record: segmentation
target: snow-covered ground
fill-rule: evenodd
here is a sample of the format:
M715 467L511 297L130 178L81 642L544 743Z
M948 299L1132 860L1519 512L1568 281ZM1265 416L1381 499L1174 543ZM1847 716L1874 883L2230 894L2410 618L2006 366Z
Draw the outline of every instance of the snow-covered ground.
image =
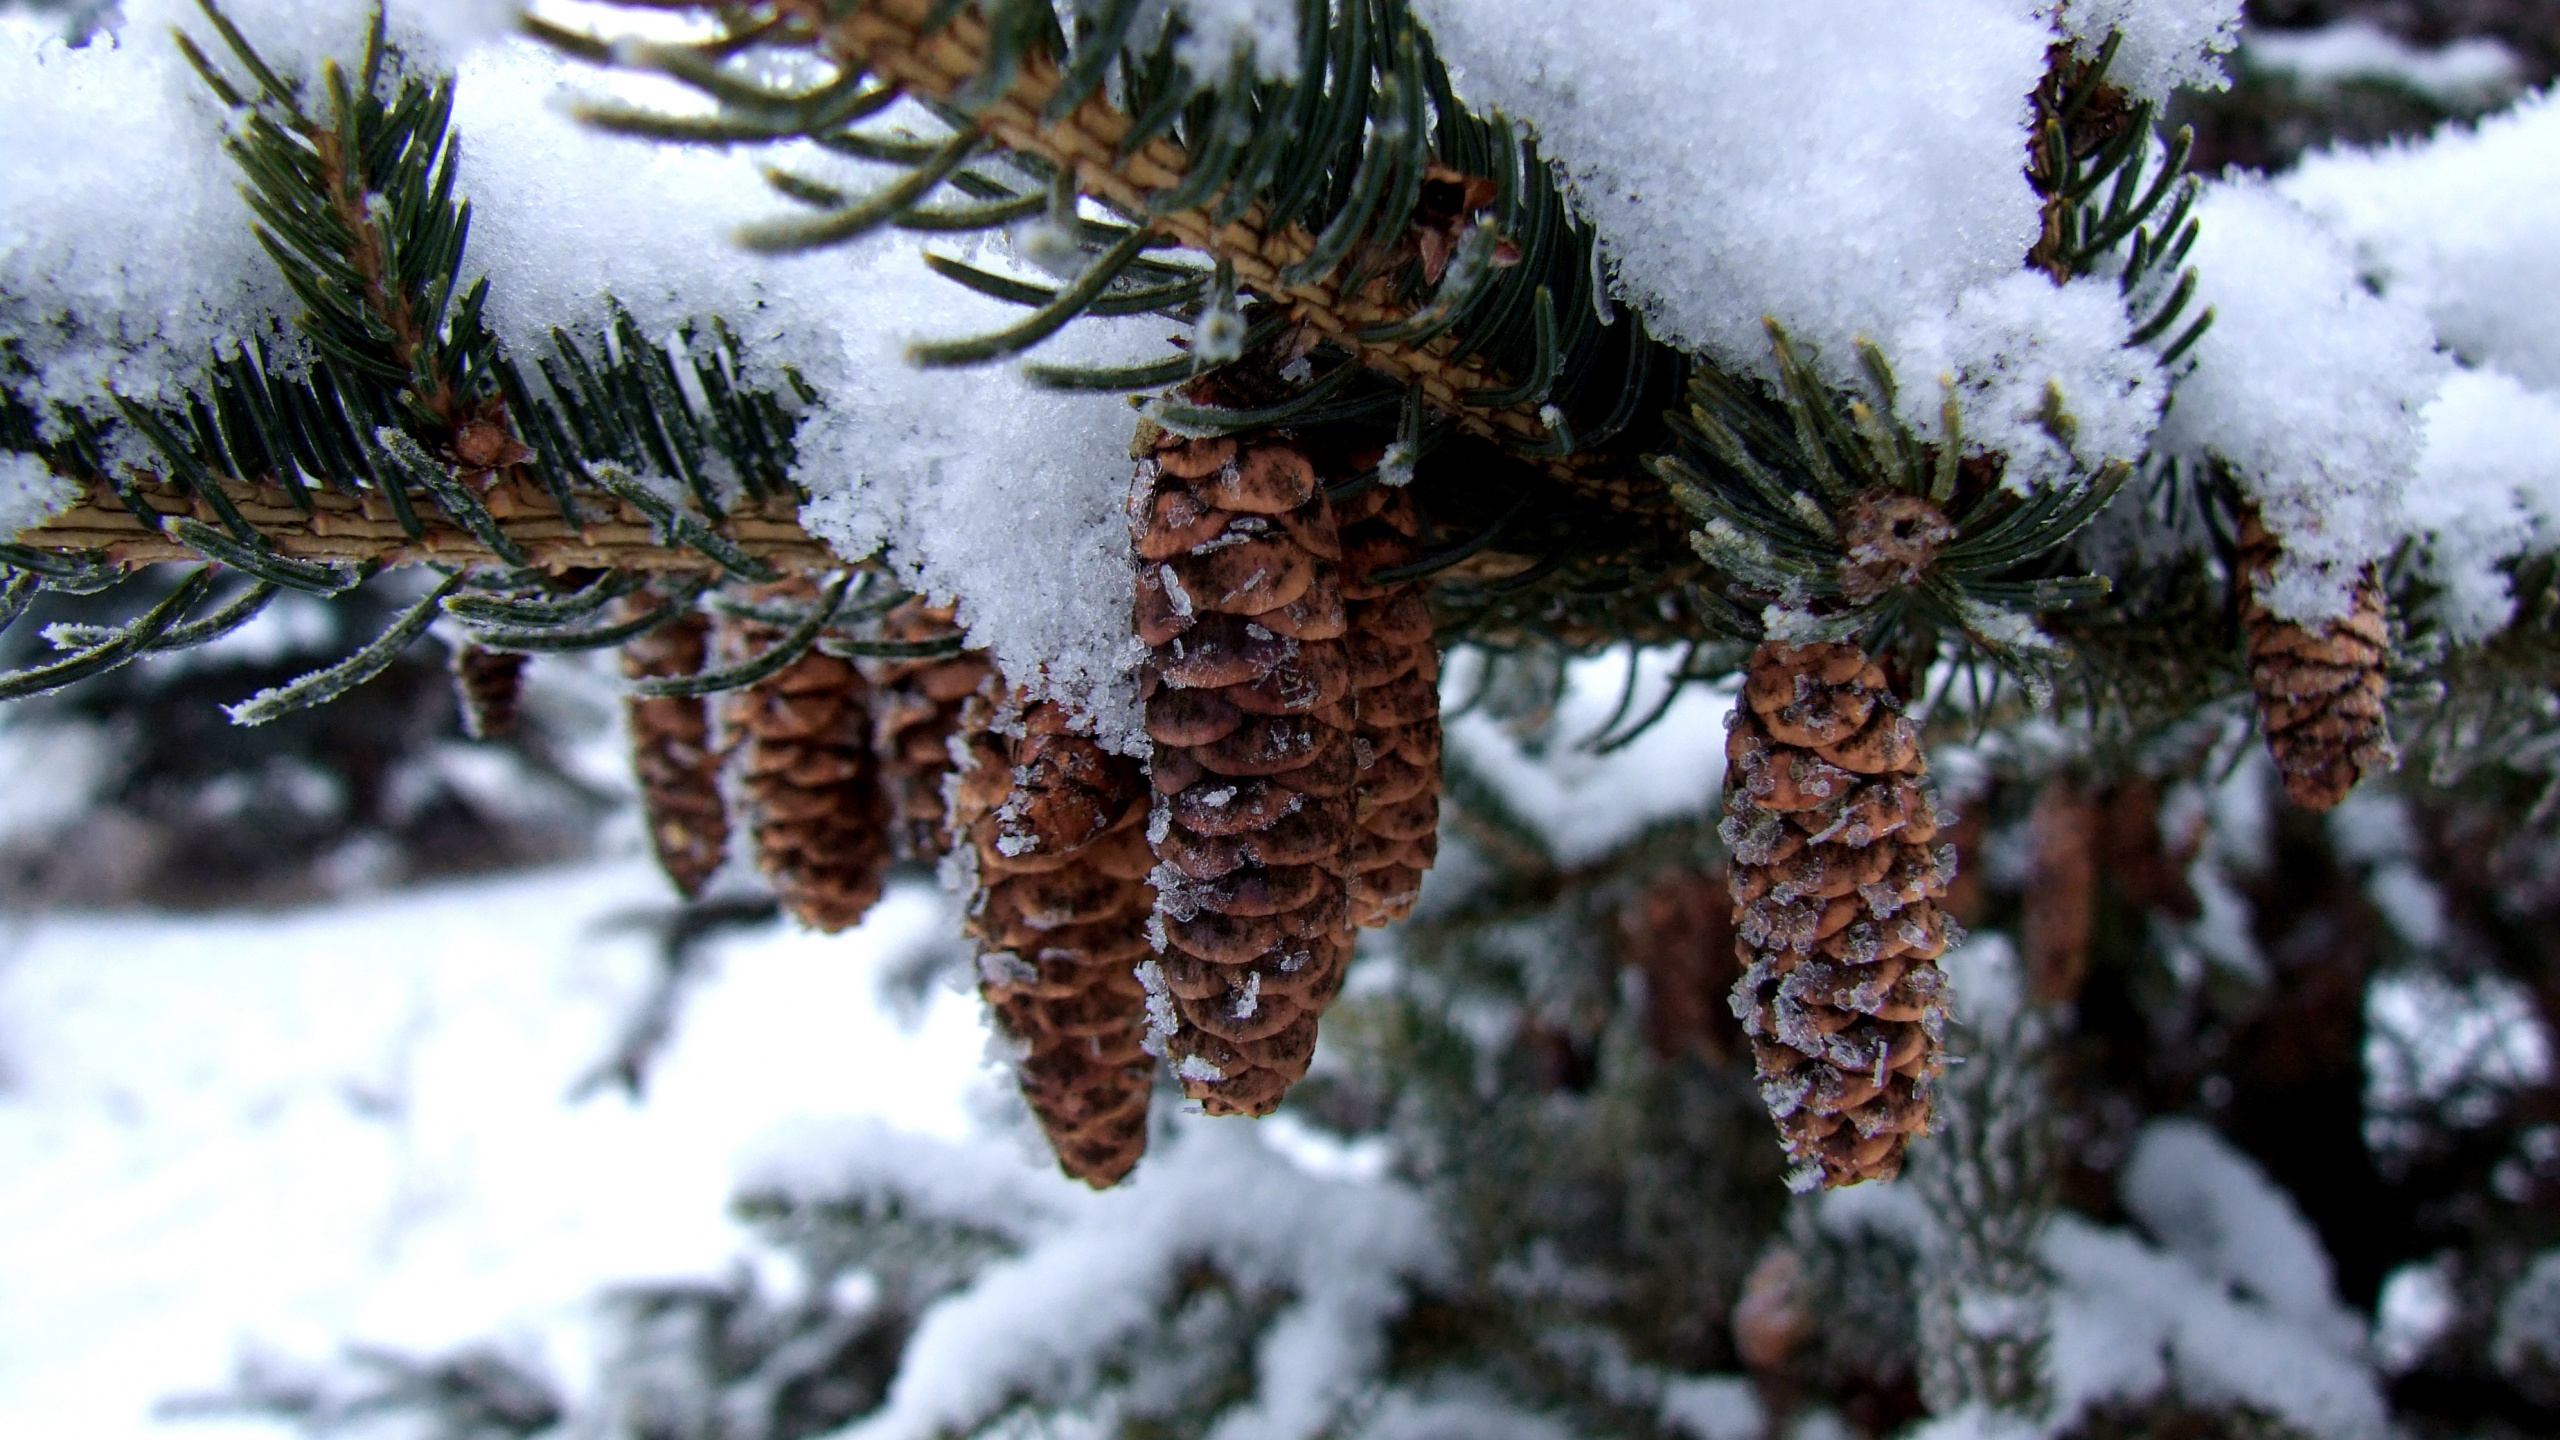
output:
M639 1105L613 1090L573 1103L572 1083L605 1052L656 962L646 938L610 921L668 901L663 882L641 863L615 862L265 916L94 916L0 919L0 1435L100 1439L274 1435L269 1426L154 1421L155 1398L219 1386L244 1343L320 1359L350 1340L430 1350L497 1333L581 1379L585 1303L601 1279L718 1272L742 1241L724 1213L739 1148L773 1126L814 1117L881 1116L904 1130L955 1137L969 1129L972 1097L1006 1082L986 1064L975 998L934 989L908 1029L876 993L883 965L951 927L944 900L929 888L896 889L858 933L829 938L777 928L721 943Z

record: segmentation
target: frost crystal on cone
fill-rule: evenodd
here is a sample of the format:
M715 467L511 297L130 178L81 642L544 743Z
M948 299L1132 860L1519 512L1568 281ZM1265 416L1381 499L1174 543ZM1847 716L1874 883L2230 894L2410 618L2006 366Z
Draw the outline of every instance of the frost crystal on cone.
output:
M632 698L626 702L626 716L645 821L657 862L682 896L695 897L724 860L730 823L719 785L722 758L712 743L708 702L696 697ZM622 667L627 679L675 677L699 672L707 656L709 619L689 614L623 646Z
M931 862L949 849L944 788L954 766L950 741L959 729L964 704L990 682L995 672L985 652L973 651L937 659L863 661L860 666L873 691L874 746L894 819L888 836L898 859ZM956 634L952 610L911 599L883 618L883 639L909 643L941 640Z
M873 753L869 686L851 662L811 650L729 700L724 718L732 739L743 751L744 787L753 824L758 862L786 910L813 928L832 933L855 926L878 898L889 859L889 808ZM779 626L740 618L723 626L724 650L741 660L782 638ZM805 581L789 581L754 592L759 604L810 603L817 591Z
M1441 767L1437 647L1430 610L1420 584L1380 584L1370 578L1377 572L1420 559L1421 516L1409 493L1375 486L1347 502L1337 513L1343 557L1342 591L1349 630L1344 642L1355 719L1354 750L1359 769L1354 801L1356 827L1350 883L1351 916L1358 926L1375 927L1406 918L1419 892L1423 876L1436 859Z
M2239 582L2251 680L2268 746L2289 799L2308 810L2325 811L2337 805L2370 771L2395 769L2398 761L2384 709L2391 649L2389 627L2379 578L2370 565L2356 581L2345 618L2318 624L2289 621L2270 612L2260 595L2281 557L2281 545L2252 511L2243 516L2239 539Z
M453 648L449 661L459 713L466 736L476 740L492 740L511 734L517 726L522 678L529 656L489 649L466 641Z
M1146 779L1139 764L1069 731L1065 713L1053 703L1036 704L1025 714L1019 739L995 732L993 702L983 695L967 700L960 723L962 761L951 783L953 828L971 884L967 928L979 946L980 990L1003 1029L1025 1048L1016 1066L1019 1084L1067 1175L1104 1189L1127 1175L1143 1154L1154 1059L1144 1051L1148 1001L1135 967L1149 955L1152 856L1146 843Z
M1161 1046L1192 1098L1213 1114L1267 1115L1308 1067L1320 1014L1339 991L1352 948L1348 892L1360 771L1341 573L1344 545L1309 449L1281 432L1194 441L1149 433L1130 502L1138 574L1135 630L1152 651L1142 676L1155 811L1148 833L1156 856L1158 963L1149 977Z
M1796 1170L1790 1183L1801 1189L1892 1177L1899 1172L1907 1138L1928 1130L1945 1020L1945 977L1934 962L1949 946L1954 923L1936 907L1955 868L1952 846L1930 844L1943 821L1925 784L1926 760L1882 666L1854 645L1768 643L1756 650L1730 726L1722 835L1730 851L1738 957L1745 967L1732 1003L1752 1042L1764 1094Z

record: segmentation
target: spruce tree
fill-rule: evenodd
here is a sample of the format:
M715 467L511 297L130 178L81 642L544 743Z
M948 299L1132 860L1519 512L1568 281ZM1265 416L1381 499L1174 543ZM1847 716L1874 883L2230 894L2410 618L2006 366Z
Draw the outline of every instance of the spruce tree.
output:
M1528 1434L2119 1433L2530 1433L2553 1416L2551 1080L2387 1086L2386 986L2456 982L2549 1014L2555 557L2535 511L2560 474L2515 450L2560 436L2548 351L2392 272L2350 154L2296 193L2188 173L2197 133L2234 155L2256 91L2211 98L2238 14L2202 0L1979 7L2019 82L1988 168L1899 178L1885 210L2008 184L2018 244L1903 316L1844 325L1768 257L1661 283L1722 203L1778 236L1866 171L1810 169L1787 194L1644 189L1660 152L1754 136L1592 134L1586 56L1521 67L1462 0L782 0L610 3L521 25L603 90L581 121L674 150L754 148L788 213L747 225L729 271L926 236L887 298L963 293L1024 312L985 334L910 339L906 367L1004 369L1028 391L1130 400L1109 484L1049 497L928 477L883 493L857 484L864 386L809 372L824 314L691 312L600 294L532 336L499 286L547 279L478 262L454 75L383 9L340 58L280 60L253 24L209 0L179 34L285 303L167 374L79 379L60 355L87 312L0 286L0 444L11 453L0 621L81 612L14 646L0 699L91 695L137 661L218 641L291 592L360 608L391 571L418 577L369 641L227 707L247 727L363 699L438 629L471 735L507 732L526 656L619 651L637 781L658 862L688 899L741 849L799 924L857 926L895 863L943 865L993 1032L1062 1171L1106 1196L991 1229L910 1176L751 1191L742 1203L810 1272L798 1301L727 1288L629 1294L596 1425L631 1435L797 1435L925 1404L891 1378L964 1316L1123 1222L1148 1237L1138 1321L1077 1338L1079 1363L993 1379L911 1429L978 1436L1084 1423L1125 1433L1442 1433L1504 1420ZM1692 701L1724 709L1717 801L1577 850L1523 796L1569 752L1615 764ZM386 1366L359 1402L247 1376L236 1402L328 1429L371 1407L422 1412L447 1434L534 1434L562 1408L463 1361ZM1278 1163L1183 1109L1386 1141L1409 1217L1292 1209ZM1105 564L1050 606L1012 554L929 555L944 483L967 505L1013 503L1022 548L1110 529ZM2358 1347L2300 1338L2428 1273L2453 1311L2383 1383ZM2315 1396L2196 1337L2263 1320L2348 1381ZM2221 1226L2243 1211L2333 1258L2297 1306ZM1655 8L1667 44L1747 50L1784 26L1751 6ZM1353 1341L1344 1387L1292 1379L1290 1339L1318 1305ZM2560 146L2548 97L2416 148ZM1895 253L1908 213L1829 217L1920 292L1944 256ZM1624 686L1595 731L1559 720L1613 656ZM2091 1296L2174 1270L2189 1289L2093 1318ZM2146 1384L2069 1349L2087 1335L2164 1360ZM867 1268L884 1298L838 1315L824 1285ZM1072 349L1142 323L1143 355ZM2405 902L2432 874L2432 930Z

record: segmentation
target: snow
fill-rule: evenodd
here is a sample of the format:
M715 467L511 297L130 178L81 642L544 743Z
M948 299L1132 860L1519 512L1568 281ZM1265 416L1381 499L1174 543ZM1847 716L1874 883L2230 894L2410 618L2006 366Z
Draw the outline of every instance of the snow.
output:
M618 138L579 126L562 103L569 92L683 109L687 95L662 77L584 72L530 42L474 43L487 29L468 14L437 21L450 53L404 21L395 28L422 54L456 63L462 194L474 203L466 277L490 278L489 323L520 363L547 353L554 326L593 340L618 300L655 340L717 315L743 338L749 381L777 389L788 365L820 394L800 433L796 476L814 495L805 523L850 560L886 549L919 590L960 604L960 621L1012 676L1088 714L1105 740L1126 747L1138 737L1122 514L1132 417L1116 397L1039 391L1008 367L919 371L903 357L912 342L996 330L1022 313L934 277L920 265L921 241L901 232L797 258L750 256L733 242L736 227L789 209L761 180L761 160L861 193L888 172L793 146L756 154ZM103 407L105 391L170 399L201 379L205 362L298 309L252 238L234 164L217 149L223 120L166 35L172 20L206 29L178 0L136 0L122 43L71 50L17 26L0 34L0 90L48 99L0 116L0 328L40 371L30 398ZM278 63L309 70L314 55L359 55L363 6L352 0L253 0L230 11ZM1043 352L1042 360L1107 364L1162 357L1173 326L1143 317L1081 325ZM0 482L0 521L15 534L25 476L18 464Z
M0 29L0 91L20 100L0 108L0 328L34 372L5 382L29 400L91 401L107 388L136 399L169 398L196 376L214 352L252 334L252 316L281 310L289 298L255 243L230 161L220 153L219 111L151 19L165 6L135 1L137 43L66 48L50 31L15 25Z
M2390 553L2402 532L2401 498L2419 457L2419 414L2447 374L2424 315L2406 303L2371 294L2342 246L2303 209L2255 178L2237 176L2208 185L2196 207L2201 233L2190 257L2217 320L2201 341L2161 430L2162 444L2179 453L2217 456L2232 465L2284 552L2260 598L2281 617L2312 623L2342 617L2362 567Z
M2279 183L2280 191L2336 229L2353 248L2359 267L2391 298L2423 309L2447 348L2474 365L2495 365L2534 390L2560 393L2560 99L2546 89L2475 125L2450 122L2424 141L2311 155Z
M2025 975L2010 937L1998 932L1986 932L1950 949L1940 960L1948 979L1953 1019L1994 1043L2013 1028L2026 1004Z
M1493 784L1505 805L1537 833L1556 862L1570 867L1598 859L1655 823L1705 814L1721 786L1726 715L1733 704L1732 686L1689 685L1653 727L1623 748L1603 756L1580 747L1602 732L1627 677L1628 654L1620 651L1569 663L1565 690L1552 719L1532 739L1479 710L1451 717L1444 725L1450 763ZM1635 697L1627 712L1629 724L1657 705L1680 656L1676 647L1640 651ZM1441 686L1453 704L1476 686L1484 657L1474 651L1451 655Z
M1187 31L1177 43L1176 57L1192 71L1196 83L1206 86L1224 83L1240 53L1250 60L1257 79L1282 80L1296 77L1302 57L1296 0L1182 0L1179 10ZM1150 33L1152 27L1141 27L1140 34Z
M1057 1196L1040 1173L996 1146L902 1129L877 1115L857 1116L801 1116L769 1128L749 1145L736 1170L740 1194L777 1197L796 1204L846 1205L880 1216L894 1210L905 1219L985 1230L1018 1243L1031 1233L1035 1221L1054 1216Z
M1489 1440L1578 1440L1580 1432L1559 1420L1526 1412L1499 1396L1478 1388L1445 1387L1443 1393L1422 1396L1399 1391L1386 1396L1358 1430L1352 1433L1353 1440Z
M1901 381L1897 408L1914 430L1933 441L1943 438L1941 376L1950 377L1960 401L1965 454L2005 454L2004 482L2021 495L2086 476L2111 459L2138 460L2158 419L2165 387L2150 351L2128 346L2129 324L2114 280L2088 276L2057 287L2039 273L2022 271L1966 291L1950 316L1921 316L1903 327L1887 351ZM2050 394L2073 423L2058 436L2044 421Z
M2041 1249L2056 1279L2049 1367L2059 1424L2103 1398L2142 1399L2172 1388L2191 1404L2248 1402L2322 1437L2382 1437L2390 1432L2379 1384L2366 1358L2364 1325L2335 1299L2327 1256L2290 1199L2244 1156L2199 1122L2171 1117L2146 1126L2118 1179L2118 1197L2158 1244L2066 1214L2055 1218Z
M2499 1110L2499 1093L2540 1083L2551 1071L2550 1043L2530 992L2512 979L2487 974L2460 979L2415 970L2376 976L2365 996L2366 1035L2364 1053L2368 1109L2381 1124L2417 1105L2450 1105L2450 1121L2477 1124L2495 1117Z
M1930 1418L1906 1432L1905 1440L2040 1440L2046 1433L2045 1427L2026 1417L1973 1404L1947 1414Z
M2447 1251L2428 1260L2400 1265L2387 1276L2378 1295L2372 1344L2378 1362L2386 1372L2399 1373L2415 1368L2461 1316L2461 1304L2455 1289L2455 1256Z
M1007 1082L980 1066L978 1006L956 996L931 1002L912 1032L895 1027L872 997L881 959L917 933L949 930L947 906L929 889L899 888L856 934L836 939L779 931L723 942L640 1106L562 1097L609 1043L621 1010L656 964L638 940L598 923L666 900L663 881L638 863L613 863L273 916L70 916L12 919L0 957L0 1317L0 1433L127 1437L212 1434L150 1421L156 1397L221 1385L239 1343L320 1358L348 1339L431 1350L498 1332L522 1339L572 1382L583 1375L584 1304L600 1278L716 1271L742 1241L723 1214L738 1137L787 1120L874 1114L932 1136L967 1132L973 1092Z
M2329 1262L2315 1234L2288 1196L2243 1155L2201 1122L2173 1118L2154 1121L2143 1130L2118 1180L2119 1201L2163 1246L2202 1274L2263 1305L2275 1315L2351 1355L2360 1347L2363 1328L2336 1300Z
M2501 1371L2513 1377L2537 1371L2548 1372L2560 1364L2560 1250L2547 1250L2538 1255L2500 1304L2492 1351L2493 1360Z
M53 474L39 458L18 452L0 452L0 536L14 535L70 508L79 498L79 487L73 482Z
M1021 310L968 292L925 271L916 238L899 231L800 256L748 256L734 244L735 227L785 208L760 177L765 162L862 194L890 173L794 145L755 154L659 144L586 130L559 112L562 87L595 93L607 82L526 44L476 50L462 66L456 125L466 138L465 188L476 201L472 256L492 274L492 324L518 356L543 352L551 326L598 330L608 294L632 309L645 334L664 339L687 321L718 315L741 337L752 377L776 389L787 364L821 396L798 433L795 477L812 494L801 521L847 559L886 550L918 590L959 606L959 620L1008 675L1090 716L1104 741L1126 749L1139 743L1124 507L1133 417L1117 396L1042 391L1009 366L921 371L903 353L914 341L993 331L1020 319ZM1143 317L1083 324L1040 352L1043 362L1125 363L1162 357L1172 324ZM609 92L637 103L680 104L661 82L615 75Z
M1333 1181L1310 1175L1261 1142L1252 1127L1178 1115L1170 1137L1128 1183L1096 1195L1055 1182L1057 1219L1018 1256L986 1267L966 1288L931 1307L920 1321L884 1406L845 1433L847 1440L896 1440L966 1431L1027 1395L1082 1393L1153 1327L1186 1266L1206 1260L1241 1291L1290 1296L1257 1345L1255 1394L1223 1415L1211 1434L1217 1440L1303 1440L1331 1423L1384 1359L1382 1323L1403 1309L1408 1281L1439 1274L1446 1262L1422 1197L1397 1183Z
M2324 823L2331 842L2342 860L2365 867L2365 894L2400 939L2415 952L2432 952L2444 944L2448 929L2445 902L2439 887L2420 869L2421 854L2417 827L2406 798L2387 788L2376 786L2359 789L2331 812Z
M2424 411L2424 446L2405 505L2413 532L2422 538L2422 572L2443 590L2426 609L2455 643L2474 643L2503 628L2513 617L2516 602L2503 564L2527 553L2542 554L2560 546L2560 395L2535 392L2501 369L2456 369Z
M2243 8L2238 0L2066 0L2058 5L2057 28L2074 37L2082 54L2094 55L2112 30L2124 36L2108 78L2138 98L2162 103L2175 89L2222 90L2230 84L2222 59L2239 41Z
M10 778L0 789L0 844L36 840L57 830L88 810L99 782L112 773L111 738L97 726L82 724L31 724L12 714L0 720L0 774Z
M2365 1356L2364 1326L2333 1298L2326 1255L2290 1200L2249 1161L2200 1124L2171 1118L2146 1127L2119 1179L2119 1197L2157 1242L2062 1211L2049 1222L2037 1250L2053 1279L2046 1375L2054 1406L2041 1425L2021 1425L2019 1417L1977 1410L1941 1417L1911 1432L1911 1440L2009 1440L2068 1431L2088 1407L2109 1400L2140 1401L2169 1392L2199 1406L2241 1401L2269 1410L2324 1440L2379 1440L2389 1432L2380 1387ZM1940 1241L1939 1224L1917 1188L1907 1180L1838 1190L1818 1197L1813 1217L1825 1232L1850 1240L1864 1233L1894 1236L1924 1252ZM1997 961L2002 950L1976 943L1974 961ZM1960 968L1970 963L1961 950L1948 957ZM1957 979L1981 989L1979 974Z
M2239 1402L2257 1405L2326 1440L2377 1440L2390 1433L2381 1394L2371 1370L2327 1341L2254 1300L2233 1297L2178 1256L2154 1249L2126 1231L2105 1229L2068 1214L2055 1219L2042 1250L2056 1277L2053 1336L2048 1358L2059 1418L2065 1421L2095 1402L2114 1397L2141 1399L2172 1389L2194 1405Z
M2288 78L2307 90L2333 89L2354 82L2395 84L2450 108L2471 106L2509 94L2520 85L2522 64L2504 43L2486 36L2465 37L2428 51L2415 47L2364 19L2346 19L2313 30L2259 30L2248 37L2242 50L2242 63L2251 71Z
M1577 208L1599 230L1621 291L1662 335L1738 370L1769 369L1765 315L1819 351L1822 365L1842 381L1856 373L1852 342L1951 312L1964 291L2017 270L2038 233L2038 200L2022 173L2029 95L2043 75L2050 31L2014 0L1846 0L1816 8L1741 0L1592 0L1564 6L1533 0L1422 0L1416 5L1471 105L1499 108L1530 126L1569 182ZM1642 96L1642 123L1631 123L1628 96Z
M1697 1440L1755 1440L1766 1431L1768 1417L1754 1381L1746 1376L1679 1377L1664 1385L1659 1410L1665 1425Z

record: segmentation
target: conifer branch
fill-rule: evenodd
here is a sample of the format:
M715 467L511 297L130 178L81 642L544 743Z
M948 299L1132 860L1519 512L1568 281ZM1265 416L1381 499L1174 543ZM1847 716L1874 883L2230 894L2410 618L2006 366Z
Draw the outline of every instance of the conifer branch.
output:
M2180 267L2198 232L2190 213L2200 185L2184 168L2194 143L2193 128L2182 128L2167 140L2155 172L2151 168L2157 107L2150 101L2135 102L2107 76L2122 43L2122 32L2112 32L2094 56L2083 57L2067 42L2051 47L2046 76L2032 96L2036 119L2029 150L2028 177L2042 199L2040 236L2027 262L2059 283L2090 272L2109 256L2119 256L2116 278L2137 318L2130 343L2148 345L2177 327L2196 291L2196 273ZM2173 364L2197 342L2213 322L2210 307L2191 320L2161 352L2163 366Z
M1158 242L1182 245L1231 268L1237 284L1398 390L1413 389L1463 433L1502 445L1572 492L1619 510L1668 514L1660 489L1634 464L1651 414L1638 391L1668 401L1687 362L1629 315L1597 320L1590 232L1571 218L1536 147L1499 116L1479 117L1458 104L1425 34L1400 3L1304 1L1300 74L1291 81L1256 81L1246 63L1215 88L1198 90L1172 55L1173 34L1145 56L1124 48L1138 6L1106 10L1095 31L1068 45L1046 0L991 0L960 6L905 0L825 6L794 0L757 19L765 42L823 49L844 73L802 94L753 90L715 62L726 41L648 49L638 60L698 85L742 128L796 112L819 142L911 165L910 182L944 174L971 131L1035 171L1069 177L1075 193L1117 212ZM820 101L863 77L937 107L957 126L953 140L889 154L873 138L836 129L835 109ZM920 211L935 186L902 182L854 208L865 227ZM1452 264L1451 252L1490 220L1501 238L1465 263ZM1105 66L1121 55L1129 79L1117 104L1103 88ZM596 43L542 26L536 32L583 56L601 53Z
M470 530L439 515L419 517L419 534L408 534L380 494L318 493L307 512L294 506L280 483L219 479L222 495L284 561L302 564L401 566L432 563L477 568L518 568ZM599 568L642 573L715 571L721 564L702 550L666 544L651 517L636 505L602 496L590 498L578 523L563 519L553 498L538 487L514 480L493 486L479 498L501 535L521 551L529 568L552 572ZM103 477L91 477L83 502L18 538L34 554L64 558L93 556L112 566L129 567L202 558L204 547L137 518ZM797 524L795 504L777 500L733 511L716 532L743 557L779 570L814 571L838 567L843 562ZM216 513L202 493L143 480L126 492L157 516L211 523Z

